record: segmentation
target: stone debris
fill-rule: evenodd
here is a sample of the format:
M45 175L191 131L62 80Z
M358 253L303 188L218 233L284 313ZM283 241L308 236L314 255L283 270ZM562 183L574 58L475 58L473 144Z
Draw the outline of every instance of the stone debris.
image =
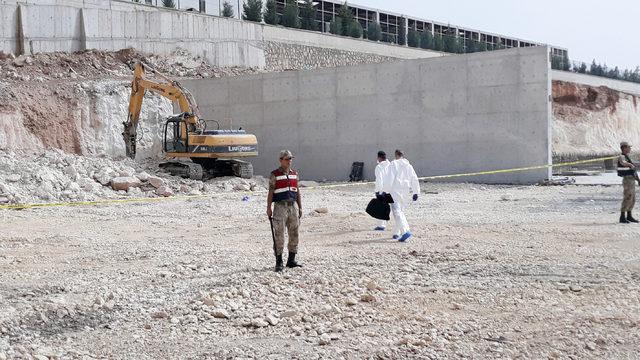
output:
M0 151L0 204L16 204L50 202L79 201L134 197L169 197L175 195L205 194L236 191L237 184L245 184L254 191L266 191L267 181L262 177L258 176L248 180L230 177L212 179L204 182L172 176L161 171L157 166L158 161L135 162L129 159L117 160L97 157L87 157L68 154L58 150L45 151L40 153Z

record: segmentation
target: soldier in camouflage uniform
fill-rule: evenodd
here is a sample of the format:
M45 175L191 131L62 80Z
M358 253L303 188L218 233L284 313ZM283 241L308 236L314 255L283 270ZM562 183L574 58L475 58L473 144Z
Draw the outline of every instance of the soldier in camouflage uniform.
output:
M288 246L288 259L286 266L289 268L302 267L296 262L295 258L298 251L298 232L300 219L302 215L301 197L298 187L298 173L290 167L293 157L292 153L288 150L282 150L279 157L280 167L272 172L269 181L269 190L267 202L267 215L271 219L274 233L274 250L276 258L275 272L281 272L283 268L284 233L286 228L289 237Z
M632 210L635 204L635 186L636 180L640 185L640 180L638 177L636 165L632 161L629 156L631 149L631 145L627 142L621 142L620 146L622 154L619 157L617 161L618 165L617 168L618 175L623 178L623 201L621 207L620 223L639 223L632 215Z

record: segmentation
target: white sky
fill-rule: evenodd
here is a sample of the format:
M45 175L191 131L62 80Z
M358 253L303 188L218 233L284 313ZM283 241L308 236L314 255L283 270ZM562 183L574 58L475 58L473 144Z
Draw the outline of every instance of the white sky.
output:
M467 0L447 1L425 0L352 0L351 3L470 28L511 36L527 40L555 45L569 49L569 55L572 60L580 60L590 63L594 58L599 62L604 62L611 67L616 65L622 68L634 68L640 64L640 31L636 25L640 20L640 1L636 0L503 0ZM217 13L218 0L206 0L208 13ZM197 7L198 0L180 0L181 7ZM238 0L230 0L235 6Z

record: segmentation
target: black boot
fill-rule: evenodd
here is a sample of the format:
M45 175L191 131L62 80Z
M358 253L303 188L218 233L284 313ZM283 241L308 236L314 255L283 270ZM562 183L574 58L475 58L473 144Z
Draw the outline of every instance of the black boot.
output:
M276 261L275 272L282 272L283 270L283 262L282 255L276 255Z
M625 216L625 214L623 211L620 216L620 218L619 222L622 223L628 224L629 222Z
M640 222L632 217L632 213L630 210L628 213L627 211L627 215L626 220L629 222L634 223L638 223Z
M289 268L302 267L302 265L298 264L295 260L296 253L289 252L288 260L286 266Z

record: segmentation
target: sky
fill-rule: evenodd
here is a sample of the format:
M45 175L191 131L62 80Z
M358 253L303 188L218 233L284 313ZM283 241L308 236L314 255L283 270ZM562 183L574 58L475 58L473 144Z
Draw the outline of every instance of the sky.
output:
M640 21L640 1L636 0L512 0L458 0L454 1L418 0L352 0L351 3L407 15L499 34L561 47L569 49L569 55L572 61L583 61L589 63L594 59L611 67L616 66L632 69L640 65L640 30L636 24ZM218 10L218 0L206 0L209 14ZM182 7L192 6L197 8L198 0L180 0ZM239 0L230 0L235 5Z

